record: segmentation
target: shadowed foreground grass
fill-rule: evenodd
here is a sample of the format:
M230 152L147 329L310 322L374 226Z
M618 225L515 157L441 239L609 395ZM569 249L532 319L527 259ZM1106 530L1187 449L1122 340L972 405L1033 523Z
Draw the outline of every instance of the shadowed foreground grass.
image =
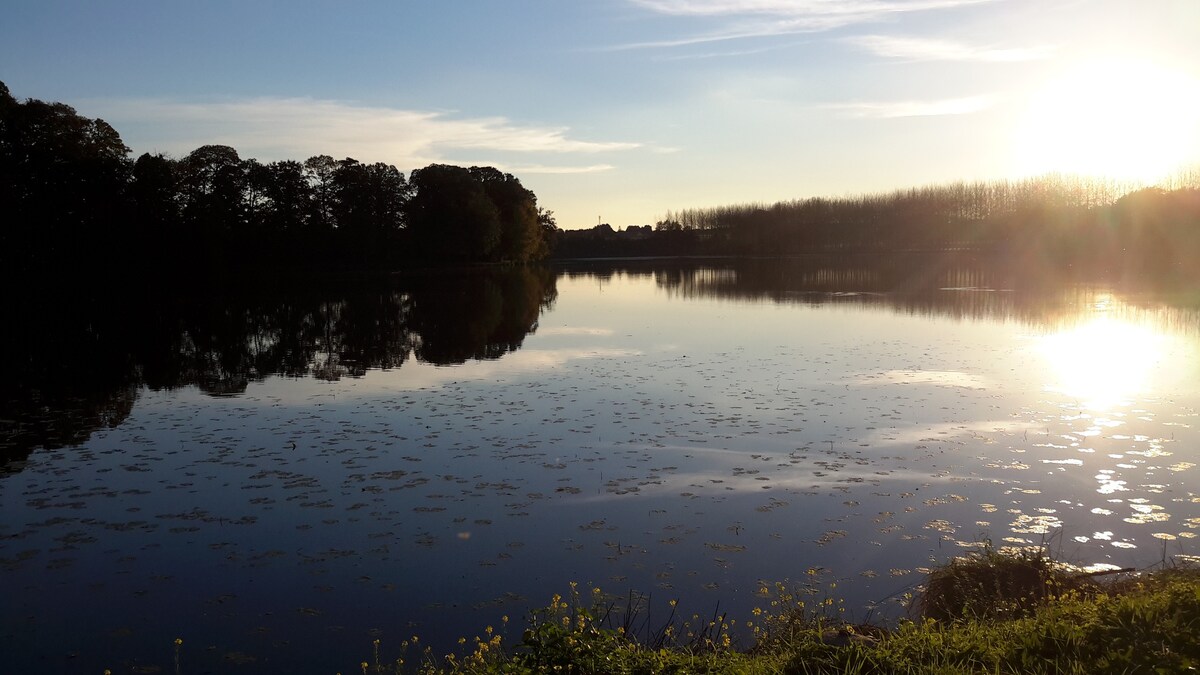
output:
M722 615L684 619L673 616L655 631L638 624L636 607L618 607L597 589L582 593L572 584L568 599L555 595L548 606L533 612L518 644L509 645L491 625L472 640L462 640L460 654L436 655L414 643L401 643L399 656L389 656L377 640L372 661L360 664L363 673L479 674L490 673L698 673L871 674L1184 673L1200 669L1200 568L1176 567L1102 583L1056 564L1040 551L1000 552L988 549L934 570L915 606L921 617L890 629L849 625L840 620L840 606L829 593L820 598L807 589L780 584L759 590L765 604L742 624L756 639L749 649L739 649L729 635L738 622ZM508 618L504 616L501 633L507 633Z

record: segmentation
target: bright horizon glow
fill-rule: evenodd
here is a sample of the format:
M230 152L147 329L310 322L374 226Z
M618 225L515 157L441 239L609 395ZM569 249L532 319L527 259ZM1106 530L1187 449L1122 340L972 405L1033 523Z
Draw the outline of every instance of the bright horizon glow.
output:
M324 154L390 164L406 174L431 163L493 166L519 177L564 229L651 224L682 209L868 194L960 182L1021 180L1051 173L1099 174L1120 182L1154 182L1164 174L1200 166L1200 1L1158 0L1151 11L1131 11L1128 0L973 0L627 0L416 3L364 0L349 4L298 0L288 3L46 0L8 3L0 29L0 77L15 97L61 102L112 124L136 156L146 152L181 157L204 144L224 144L261 163Z
M1200 150L1200 80L1146 61L1109 59L1084 62L1049 80L1033 97L1021 123L1018 148L1022 172L1032 175L1057 172L1154 184L1194 160Z

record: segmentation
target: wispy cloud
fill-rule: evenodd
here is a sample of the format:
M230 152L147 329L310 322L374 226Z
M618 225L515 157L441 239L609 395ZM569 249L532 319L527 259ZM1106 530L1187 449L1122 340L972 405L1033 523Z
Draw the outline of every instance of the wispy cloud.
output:
M877 55L889 58L923 61L932 60L996 62L1018 62L1045 59L1053 53L1054 47L1042 46L1018 48L998 48L972 45L950 41L907 37L876 35L864 35L844 38L845 42L861 47Z
M633 4L653 12L669 16L732 19L731 23L716 30L684 37L619 45L612 49L630 49L679 46L729 40L826 31L850 25L878 21L898 14L952 8L991 2L996 0L628 0Z
M995 104L995 97L990 95L926 101L858 102L828 104L822 107L840 112L844 117L868 119L881 119L911 117L957 115L975 113L989 108Z
M780 45L757 48L719 51L716 52L673 54L658 57L660 61L672 61L695 60L718 58L724 58L759 54L780 49Z
M700 16L757 14L764 15L803 16L858 15L872 15L945 8L991 1L987 0L629 0L634 4L663 14Z
M608 164L595 164L597 165L579 166L530 165L514 165L502 167L496 167L515 174L575 174L598 173L613 170L615 166Z
M593 336L612 336L615 332L611 329L607 328L576 326L558 326L560 327L539 328L537 332L538 336L561 336L565 335L574 336L578 335Z
M654 48L668 48L750 38L788 35L826 31L846 24L838 22L781 21L742 23L719 31L676 38L623 44L608 47L607 51L617 51Z
M106 100L90 102L86 108L122 128L128 144L138 149L183 154L205 144L226 144L237 148L242 155L263 160L300 159L317 154L354 157L363 161L384 161L402 167L418 167L464 151L519 155L589 155L640 148L640 143L582 140L571 136L568 127L521 125L502 117L456 118L451 113L363 106L337 101L300 98L247 100L204 103L192 103L163 100ZM594 163L579 167L539 165L543 173L595 172L610 169L610 165Z

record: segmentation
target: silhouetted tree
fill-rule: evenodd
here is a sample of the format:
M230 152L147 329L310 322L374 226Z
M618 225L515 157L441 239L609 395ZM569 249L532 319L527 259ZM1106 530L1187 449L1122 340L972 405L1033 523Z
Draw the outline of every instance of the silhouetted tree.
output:
M407 207L407 221L414 245L426 260L486 261L491 259L500 241L501 225L498 210L488 196L483 184L474 177L468 169L448 165L434 164L412 172L411 184L415 192Z
M309 224L312 231L325 233L332 232L334 225L334 206L336 199L336 191L333 180L334 173L338 167L337 163L330 155L319 155L308 158L304 163L304 173L311 189L312 199L311 213L309 217Z
M397 235L403 225L403 211L409 195L409 187L402 174L393 166L381 163L367 165L350 158L338 161L330 179L334 197L332 211L339 240L353 258L378 261L384 259L397 245Z
M227 266L230 255L236 253L234 233L242 234L246 214L245 193L247 187L246 168L234 148L222 145L205 145L193 151L179 162L179 179L182 216L200 263L206 266Z
M114 129L103 120L81 117L69 105L32 100L17 103L5 86L0 89L0 201L4 209L4 224L0 226L0 244L10 269L31 269L49 264L68 269L118 251L125 212L125 190L130 174L129 150Z
M266 241L265 258L279 262L301 262L327 244L312 226L314 191L305 173L303 165L295 161L279 161L266 164L262 173L264 204L260 211L261 224L260 228Z
M177 262L183 242L180 229L180 212L177 194L175 162L161 154L153 155L145 153L134 162L130 192L133 209L133 229L128 244L137 262L150 267L163 267L169 262Z
M536 199L533 193L522 186L519 180L510 174L503 173L492 167L471 167L468 172L483 185L485 192L496 209L500 226L499 239L491 257L494 261L523 262L535 258L539 248L541 233L539 226Z
M537 207L537 219L539 231L538 241L531 256L532 260L544 260L552 255L557 244L561 232L552 211Z
M202 273L331 262L337 265L382 267L400 261L400 254L432 261L526 261L545 257L557 232L552 219L543 218L535 197L517 178L490 167L461 168L435 164L414 174L411 186L396 166L316 155L303 162L283 161L263 164L227 145L203 145L177 161L159 154L145 154L132 163L118 133L103 121L80 117L67 105L29 100L21 104L0 82L0 201L8 215L0 226L0 258L9 272L28 270L51 261L60 269L75 269L85 262L92 266L159 269L174 265Z
M277 233L300 232L306 229L308 215L311 211L311 202L313 198L313 190L304 173L303 165L296 161L286 160L267 164L267 180L266 195L268 199L268 220L271 224L270 230Z

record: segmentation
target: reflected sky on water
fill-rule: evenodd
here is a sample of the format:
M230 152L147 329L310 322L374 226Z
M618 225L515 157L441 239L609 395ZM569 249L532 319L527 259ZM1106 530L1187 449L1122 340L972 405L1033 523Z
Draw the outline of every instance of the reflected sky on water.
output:
M549 277L399 284L377 293L240 304L155 319L170 348L145 344L124 350L127 370L100 373L108 388L69 399L36 389L27 367L19 388L42 406L9 404L8 461L0 478L0 576L8 598L0 614L0 645L30 672L124 672L136 666L173 667L175 637L184 638L184 672L352 671L380 638L385 654L414 633L441 651L510 615L507 640L518 640L525 612L576 581L618 596L645 592L655 613L675 598L690 611L749 619L760 583L789 579L834 583L856 619L900 616L923 571L986 540L998 545L1044 544L1077 565L1143 566L1196 555L1200 311L1178 296L1109 284L1049 281L965 264L908 268L809 260L722 266L651 263L569 268ZM122 324L134 335L150 330L133 319Z

